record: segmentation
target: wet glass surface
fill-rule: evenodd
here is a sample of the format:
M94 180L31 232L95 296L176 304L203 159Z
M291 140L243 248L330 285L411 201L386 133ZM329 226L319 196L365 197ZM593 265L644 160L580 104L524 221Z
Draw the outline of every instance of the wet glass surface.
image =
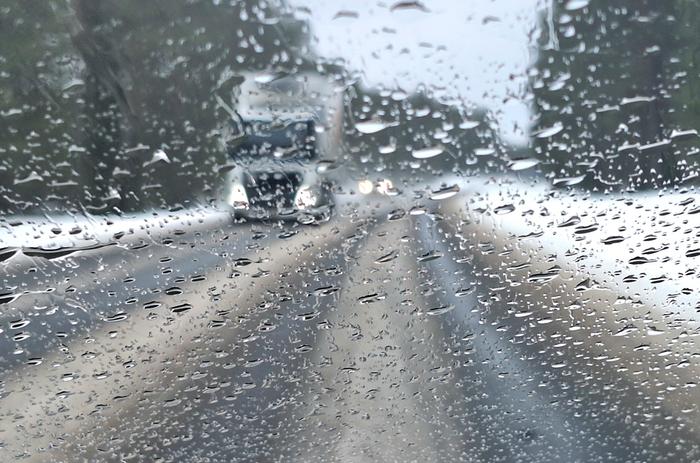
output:
M696 21L700 8L694 1L510 0L449 1L195 0L171 1L31 0L0 5L0 461L254 461L639 462L700 460L699 323L700 204L697 196L700 111Z

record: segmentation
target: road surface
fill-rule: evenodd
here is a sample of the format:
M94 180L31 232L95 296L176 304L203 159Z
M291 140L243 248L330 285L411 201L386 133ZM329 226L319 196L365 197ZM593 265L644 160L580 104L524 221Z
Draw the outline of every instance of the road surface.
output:
M200 209L106 218L16 218L2 222L3 244L1 312L0 454L2 461L359 461L692 461L700 458L700 416L697 263L700 208L693 194L577 196L518 179L450 179L460 192L436 194L441 184L392 197L351 195L341 198L333 220L315 227L256 223L233 224L227 211Z

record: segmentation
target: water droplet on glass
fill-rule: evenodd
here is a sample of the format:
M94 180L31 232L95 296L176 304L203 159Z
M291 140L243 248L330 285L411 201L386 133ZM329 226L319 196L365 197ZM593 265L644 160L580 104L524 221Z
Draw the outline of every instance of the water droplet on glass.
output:
M427 262L441 258L443 255L441 252L437 251L430 251L420 256L416 259L420 262Z
M589 5L590 0L570 0L565 4L565 9L568 11L574 11L585 7Z
M540 160L533 158L519 158L517 159L513 159L508 165L509 168L514 171L519 171L528 169L537 165L540 163Z
M515 206L511 204L507 204L496 207L493 212L497 215L504 215L512 212L515 210Z
M605 238L601 240L601 243L608 245L613 244L619 243L625 240L624 236L614 235Z
M437 190L432 191L429 196L429 199L434 200L442 200L450 198L456 195L460 191L460 187L455 184L455 185L443 187Z
M395 3L390 7L390 11L394 11L411 10L423 12L429 12L426 6L422 3L418 1L400 1Z
M439 155L444 152L444 147L440 146L433 147L429 147L413 151L412 156L417 159L428 159Z
M386 295L376 293L372 293L358 298L358 301L362 304L369 304L379 302L385 299L386 299Z
M573 186L578 184L582 182L586 178L586 174L574 177L568 177L558 178L554 179L552 183L556 187L560 187Z
M397 124L374 119L373 120L361 121L355 123L355 127L360 133L367 134L371 134L379 132L389 127L395 126Z
M548 138L553 136L557 134L562 131L564 127L561 123L557 123L551 127L543 129L536 133L536 137L539 138Z
M445 305L443 306L435 307L428 310L427 314L430 315L440 315L448 312L453 310L456 307L453 305Z

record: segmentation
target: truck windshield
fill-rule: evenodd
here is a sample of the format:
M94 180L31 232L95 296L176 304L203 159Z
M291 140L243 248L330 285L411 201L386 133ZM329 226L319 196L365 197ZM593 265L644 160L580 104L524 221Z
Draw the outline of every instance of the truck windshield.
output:
M315 142L314 120L304 120L302 121L281 122L263 121L250 121L244 123L244 133L230 147L230 155L237 159L247 159L252 160L264 158L269 158L281 160L311 160L317 157Z

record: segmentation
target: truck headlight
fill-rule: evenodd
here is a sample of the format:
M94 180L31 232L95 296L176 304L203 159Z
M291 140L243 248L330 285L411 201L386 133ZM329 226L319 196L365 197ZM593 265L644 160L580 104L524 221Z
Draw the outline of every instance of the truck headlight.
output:
M370 194L373 190L373 185L371 181L367 179L365 179L358 182L358 189L360 193L365 195Z
M393 196L396 194L396 190L394 188L393 181L386 179L382 179L377 182L376 190L381 194L389 196Z
M303 210L317 205L319 199L318 195L312 188L308 187L301 187L297 192L295 196L295 205L298 209Z
M228 204L235 209L249 209L249 203L247 195L244 187L240 184L235 183L232 187L230 191L229 195L227 199Z

